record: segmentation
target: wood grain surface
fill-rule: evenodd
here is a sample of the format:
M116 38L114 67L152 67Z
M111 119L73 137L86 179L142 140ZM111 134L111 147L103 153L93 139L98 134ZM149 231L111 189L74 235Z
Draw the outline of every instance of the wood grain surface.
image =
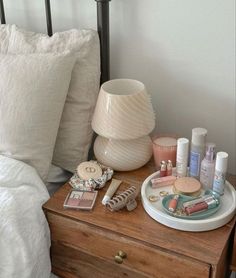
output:
M209 264L199 262L195 260L187 258L184 256L176 255L169 252L167 253L163 250L158 249L126 236L127 237L122 237L112 232L79 222L67 218L63 218L54 214L49 214L48 217L52 234L52 239L57 245L57 249L54 245L51 250L57 250L53 253L55 262L55 255L60 259L60 254L58 251L58 247L66 246L76 250L80 253L87 254L93 257L99 258L117 269L117 265L114 261L114 257L120 249L127 254L127 258L124 259L122 264L119 268L122 272L127 273L128 277L137 277L137 273L144 274L153 277L158 277L156 273L160 273L165 277L173 278L180 277L184 274L186 269L192 269L191 273L185 275L185 278L193 277L209 277L210 268ZM65 253L61 252L61 260L69 261L65 259ZM106 277L119 277L118 272ZM176 270L170 273L170 268L174 268Z
M109 185L109 182L104 188L100 190L93 211L81 211L67 210L63 209L63 204L66 197L71 188L69 184L65 184L44 206L49 222L54 242L55 250L54 256L58 258L57 262L63 260L58 253L60 248L60 242L66 242L66 238L70 237L67 233L67 229L79 231L86 242L86 235L89 234L90 229L95 230L94 234L99 233L98 231L102 231L103 235L98 240L107 244L106 253L110 255L105 258L107 264L111 255L108 251L112 247L106 242L108 235L112 234L115 239L116 244L121 244L119 239L126 238L131 242L130 246L137 245L136 252L143 244L147 253L147 257L151 257L149 252L156 252L155 256L159 257L166 262L170 261L181 260L178 265L182 264L187 268L198 271L200 265L203 270L200 277L205 277L209 271L212 278L222 278L221 273L226 273L230 262L229 246L232 242L235 225L235 218L222 227L212 231L202 232L189 232L179 231L165 226L152 219L144 210L139 195L138 202L138 206L134 211L129 212L125 209L118 212L110 212L100 203ZM155 171L153 163L150 163L138 170L130 172L118 172L113 176L117 179L124 181L119 190L123 191L129 186L134 185L140 188L143 182L149 175ZM138 264L126 262L126 267L131 271L133 266L139 270ZM92 250L93 255L98 258L103 258L99 251ZM79 248L79 252L86 253L86 245L82 246L81 245L76 247ZM138 260L145 262L144 265L148 263L139 255ZM90 232L90 240L95 241L95 237ZM86 227L86 233L82 228L84 224ZM145 273L152 275L146 268ZM70 247L75 247L75 241ZM173 277L163 275L162 277ZM70 241L73 242L73 236ZM233 182L228 178L231 183Z

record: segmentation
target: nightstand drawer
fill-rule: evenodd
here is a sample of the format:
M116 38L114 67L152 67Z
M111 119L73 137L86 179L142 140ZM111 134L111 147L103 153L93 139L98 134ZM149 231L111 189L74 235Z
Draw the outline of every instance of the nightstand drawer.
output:
M93 277L121 277L125 276L130 277L166 277L170 278L183 277L188 278L209 277L210 273L210 266L190 258L173 253L170 251L161 250L152 245L145 244L145 243L110 231L67 218L51 213L47 213L47 217L49 222L52 236L52 247L53 267L60 268L75 274L79 277L89 277L85 275L89 272L91 277L91 273L95 273ZM127 255L122 264L118 264L113 260L119 250L124 251Z

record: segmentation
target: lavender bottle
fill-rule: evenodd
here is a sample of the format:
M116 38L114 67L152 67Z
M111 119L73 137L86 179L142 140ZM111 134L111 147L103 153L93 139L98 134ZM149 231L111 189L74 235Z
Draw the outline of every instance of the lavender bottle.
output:
M201 163L200 177L200 181L204 189L211 189L213 188L213 184L215 168L215 149L216 145L213 143L208 143L206 146L206 153L204 158Z

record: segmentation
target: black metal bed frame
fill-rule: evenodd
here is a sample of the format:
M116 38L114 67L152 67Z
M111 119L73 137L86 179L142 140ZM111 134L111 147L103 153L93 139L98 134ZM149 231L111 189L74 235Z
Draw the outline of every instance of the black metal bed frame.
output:
M112 1L110 0L95 0L97 3L97 29L99 36L100 40L101 62L101 83L102 83L110 79L110 61L109 38L109 1ZM50 37L51 36L53 35L52 21L50 0L45 0L45 8L46 16L47 32ZM1 24L6 24L4 5L3 0L0 0L0 14Z

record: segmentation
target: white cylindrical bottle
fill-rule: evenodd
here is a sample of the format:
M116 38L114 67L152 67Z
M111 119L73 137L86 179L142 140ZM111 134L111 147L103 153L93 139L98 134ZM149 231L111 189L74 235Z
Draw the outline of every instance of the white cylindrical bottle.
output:
M185 177L187 174L188 159L189 145L189 140L186 138L179 138L177 141L177 146L176 163L176 173L177 177Z
M216 156L215 172L214 176L213 187L213 191L221 195L225 194L224 193L224 188L226 176L228 160L228 153L224 152L218 152Z
M215 166L215 149L216 145L213 143L208 143L206 146L206 153L205 157L202 161L201 164L200 177L200 181L204 189L212 189L213 185L214 176Z
M200 166L205 154L205 148L206 142L207 130L204 128L195 128L193 129L192 130L192 139L191 143L190 160L190 165L189 172L190 176L195 178L199 179L200 173Z

